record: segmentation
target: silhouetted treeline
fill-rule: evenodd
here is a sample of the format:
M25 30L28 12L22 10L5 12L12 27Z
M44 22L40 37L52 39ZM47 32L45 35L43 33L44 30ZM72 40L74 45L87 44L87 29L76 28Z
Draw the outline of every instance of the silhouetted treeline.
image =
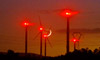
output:
M42 60L42 57L40 55L29 53L26 55L23 53L14 53L14 51L12 50L8 50L8 52L7 53L1 52L0 55L0 60Z
M9 49L7 53L2 53L1 51L0 56L0 60L92 60L90 59L94 60L98 60L96 59L100 60L100 50L98 49L94 49L96 50L92 51L87 48L85 49L83 48L79 50L76 50L67 54L55 57L46 57L35 54L28 53L26 56L24 53L14 53L14 51L10 50Z
M97 59L100 60L100 50L98 49L94 49L96 50L92 51L87 48L86 49L82 48L81 50L76 50L65 55L59 56L54 58L54 60L94 60L92 59L97 60Z

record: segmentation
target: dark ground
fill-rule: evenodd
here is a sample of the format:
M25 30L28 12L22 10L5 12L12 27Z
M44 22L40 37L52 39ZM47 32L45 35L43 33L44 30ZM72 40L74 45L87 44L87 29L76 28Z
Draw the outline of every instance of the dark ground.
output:
M95 51L90 51L92 50L82 48L81 50L76 50L67 54L55 57L46 57L35 54L29 53L26 55L23 53L14 53L14 51L10 50L9 49L7 53L5 53L1 52L0 55L0 60L100 60L100 50L98 49L93 50Z

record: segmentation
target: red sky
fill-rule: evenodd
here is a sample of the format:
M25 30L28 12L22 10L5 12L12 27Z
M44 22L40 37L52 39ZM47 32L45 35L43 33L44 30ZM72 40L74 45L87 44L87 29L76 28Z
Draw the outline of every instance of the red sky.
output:
M27 0L0 0L0 51L8 51L6 50L11 49L17 52L24 52L24 27L20 24L25 20L26 16L29 20L31 22L35 23L35 25L30 27L29 30L28 51L30 52L39 54L39 37L35 40L33 40L34 36L38 33L38 29L39 25L38 15L40 15L42 22L42 23L46 29L51 26L53 33L51 37L50 36L50 40L53 46L53 48L51 48L48 44L48 51L47 55L50 56L55 56L63 54L65 54L66 50L65 51L66 45L66 34L64 33L66 28L66 18L65 18L61 16L55 12L53 12L51 11L62 9L70 9L75 10L80 12L80 13L74 16L70 19L70 25L72 33L74 31L81 32L83 34L80 43L80 48L85 48L87 47L93 50L94 49L99 47L100 46L99 41L100 43L100 13L100 1L98 0ZM73 43L71 43L70 50L73 51ZM47 13L48 11L52 13ZM73 35L71 34L70 34L71 36ZM71 39L73 38L71 37L70 37ZM54 54L51 54L52 53Z

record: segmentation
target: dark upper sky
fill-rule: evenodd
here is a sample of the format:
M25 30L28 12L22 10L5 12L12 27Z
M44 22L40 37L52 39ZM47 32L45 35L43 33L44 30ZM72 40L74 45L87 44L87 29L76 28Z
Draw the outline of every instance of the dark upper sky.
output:
M100 1L98 0L27 0L29 1L25 0L0 0L0 19L1 19L0 21L3 26L5 25L9 26L6 24L12 24L14 23L15 25L15 21L18 21L15 19L19 19L17 18L22 19L20 18L25 19L23 18L27 17L35 21L37 17L37 11L38 13L42 10L55 10L60 9L71 8L69 9L80 11L80 15L79 13L77 17L76 15L74 18L71 19L73 20L72 23L72 27L81 27L85 28L85 25L90 28L99 28L99 22L100 24L99 18L100 20L99 16L100 16L99 12L100 14L100 3L99 5ZM64 19L63 18L56 14L57 15L51 14L43 14L41 13L42 16L41 17L42 20L43 18L44 22L48 22L46 21L47 19L50 23L51 24L52 22L52 25L58 26L59 23L60 25L60 23L63 25L65 25L61 23L61 22L64 22L60 19ZM56 22L58 21L58 23L57 24L53 24Z
M32 37L30 39L32 39L33 36L35 36L36 32L34 32L34 31L37 31L38 32L37 29L39 25L38 15L40 15L43 24L46 28L50 26L53 28L53 31L60 30L60 32L63 30L65 30L66 27L66 18L61 17L59 14L57 14L56 12L51 12L51 13L42 13L46 11L47 12L47 11L52 11L52 10L59 10L59 9L64 9L67 8L67 9L72 9L73 10L79 11L80 13L71 18L71 22L70 23L71 23L71 27L72 29L81 29L82 28L83 30L78 30L83 32L83 30L86 31L88 33L88 31L90 31L90 29L94 29L94 30L91 31L92 32L92 31L97 31L100 30L100 29L97 30L97 29L95 30L95 28L100 28L100 0L0 0L0 38L1 38L1 43L2 43L2 46L1 47L8 47L6 45L3 45L7 43L10 46L9 44L10 44L11 41L13 41L12 43L13 44L13 42L16 44L14 46L17 46L17 43L15 43L16 41L19 42L17 41L19 39L20 40L22 39L24 41L23 38L25 36L23 35L24 34L24 28L20 25L22 21L24 21L26 17L30 20L30 22L34 22L36 24L30 28L30 31L33 31L33 32L30 32L30 36ZM18 52L19 50L16 49ZM15 39L15 41L12 40ZM3 50L6 50L6 49L3 49ZM33 33L35 34L33 35ZM15 38L17 38L16 40ZM19 44L21 44L20 42ZM56 37L55 38L56 39ZM22 38L20 39L20 38ZM8 40L10 40L8 41ZM88 29L89 29L89 30ZM55 33L55 32L54 32ZM59 33L60 34L60 33ZM23 50L23 49L22 50Z

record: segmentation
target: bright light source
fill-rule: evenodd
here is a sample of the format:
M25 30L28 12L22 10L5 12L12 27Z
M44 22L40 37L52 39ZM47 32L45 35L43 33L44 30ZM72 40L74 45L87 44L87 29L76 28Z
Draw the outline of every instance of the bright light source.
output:
M74 43L78 41L80 41L75 38L71 40L73 41L71 42L75 42Z
M25 21L24 25L27 26L30 24L26 22Z
M33 25L32 23L29 23L29 21L24 21L23 23L22 21L22 26L27 27Z
M43 37L46 38L49 36L46 34L44 34Z
M67 10L62 11L61 14L62 16L66 17L70 17L76 14L78 14L78 12L76 11L72 11L67 9Z
M39 30L42 31L43 31L43 27L40 27Z
M67 12L66 11L66 15L71 15L71 13Z
M76 42L76 39L72 40L75 42Z
M24 27L26 27L30 25L30 23L29 22L25 22L23 23Z
M24 21L23 23L22 21L22 26L26 27L35 25L35 23L31 23L28 21Z

